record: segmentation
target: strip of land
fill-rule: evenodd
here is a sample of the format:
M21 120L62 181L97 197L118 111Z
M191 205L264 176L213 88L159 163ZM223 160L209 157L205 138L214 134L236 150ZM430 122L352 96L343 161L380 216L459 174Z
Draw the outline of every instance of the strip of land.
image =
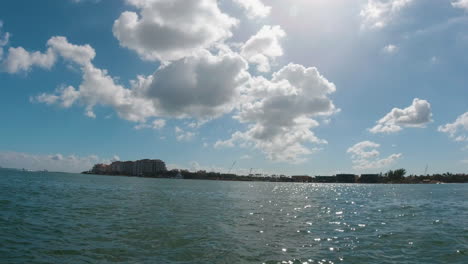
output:
M177 169L167 170L165 163L159 159L144 159L135 161L116 161L109 164L97 164L89 171L81 172L85 174L112 175L118 175L139 177L162 178L209 180L238 181L286 182L305 182L328 183L368 183L383 184L387 183L416 184L423 183L430 184L453 183L468 183L468 174L463 173L455 174L450 173L426 175L410 175L406 176L406 169L390 170L384 173L368 174L339 174L328 176L318 175L314 176L304 175L295 175L291 176L281 175L269 175L259 174L239 175L232 173L208 172L204 170L200 170L195 172Z

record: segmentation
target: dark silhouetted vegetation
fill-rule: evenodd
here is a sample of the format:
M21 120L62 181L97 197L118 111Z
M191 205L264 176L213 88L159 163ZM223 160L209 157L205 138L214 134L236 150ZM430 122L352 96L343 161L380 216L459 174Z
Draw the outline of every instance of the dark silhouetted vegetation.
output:
M253 181L276 182L305 182L328 183L363 183L386 184L409 184L432 183L468 183L468 174L463 173L457 174L448 173L428 175L412 175L406 176L406 170L402 169L390 170L385 173L375 174L362 174L361 176L350 174L339 174L335 176L318 176L314 177L305 175L296 176L276 175L264 175L260 174L240 175L230 173L208 172L204 170L200 170L195 172L191 171L174 169L149 175L141 175L142 177L161 178L179 178L197 180L211 180L234 181ZM91 172L82 172L86 174Z

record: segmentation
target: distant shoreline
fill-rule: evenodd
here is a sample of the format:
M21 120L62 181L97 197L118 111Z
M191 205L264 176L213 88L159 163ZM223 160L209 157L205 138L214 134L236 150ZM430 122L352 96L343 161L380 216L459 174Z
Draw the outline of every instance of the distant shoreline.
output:
M358 175L355 175L356 177L355 181L339 181L331 179L328 181L324 181L315 177L307 176L247 176L232 174L225 174L212 172L206 173L182 171L181 176L168 175L167 172L153 175L138 175L110 174L95 173L87 171L80 173L83 174L109 176L120 176L146 178L171 179L199 180L222 181L262 182L282 182L305 183L338 183L361 184L437 184L460 183L468 183L468 174L454 174L442 175L438 174L427 176L419 176L411 175L398 180L391 181L384 176L378 176L375 182L360 181ZM334 176L318 176L321 177L336 177Z
M421 183L430 184L453 183L464 183L468 182L468 174L454 174L450 173L427 175L421 176L410 175L405 178L406 170L402 168L394 170L390 170L385 173L373 174L364 174L358 175L350 173L342 173L331 176L317 176L299 175L289 176L272 174L274 175L253 174L251 170L248 176L230 173L232 166L228 173L210 172L203 170L199 170L195 172L177 169L167 170L165 162L160 159L143 159L134 161L114 161L110 164L99 163L94 165L90 171L81 172L85 174L110 175L135 176L154 178L168 178L233 181L284 182L306 182L329 183L369 183L378 184L393 183L398 184Z
M460 183L468 183L468 174L451 174L451 173L427 175L411 175L395 180L391 180L384 174L362 174L361 176L350 174L342 174L349 176L356 176L354 181L348 181L338 180L333 176L291 176L279 175L259 176L251 175L251 176L202 171L192 172L185 170L172 170L150 175L134 175L103 173L97 173L89 171L85 171L80 173L54 171L40 170L30 170L14 168L8 168L2 167L1 170L10 170L33 173L57 173L80 174L107 176L120 176L146 178L173 179L200 180L223 181L261 182L282 182L305 183L339 183L362 184L437 184ZM362 179L364 175L376 177L376 181L371 182Z

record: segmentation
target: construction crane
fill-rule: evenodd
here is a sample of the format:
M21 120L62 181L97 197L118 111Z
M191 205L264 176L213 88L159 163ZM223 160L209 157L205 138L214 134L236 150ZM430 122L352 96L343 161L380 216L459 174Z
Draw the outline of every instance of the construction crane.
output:
M428 163L425 168L424 175L427 175L428 167Z
M231 171L235 165L236 163L236 161L234 161L229 170L228 173L229 175L231 172Z

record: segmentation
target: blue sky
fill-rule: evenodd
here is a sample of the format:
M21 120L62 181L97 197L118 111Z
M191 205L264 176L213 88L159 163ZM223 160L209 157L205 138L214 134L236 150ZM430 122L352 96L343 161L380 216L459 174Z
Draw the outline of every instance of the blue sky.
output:
M0 2L0 121L0 166L69 171L85 170L94 163L145 158L161 158L171 167L225 171L236 161L234 172L245 173L251 170L260 173L324 175L340 172L377 172L403 167L411 173L422 174L428 164L428 173L445 172L468 172L468 53L468 0L417 0L305 1L214 0L30 1L15 0Z

